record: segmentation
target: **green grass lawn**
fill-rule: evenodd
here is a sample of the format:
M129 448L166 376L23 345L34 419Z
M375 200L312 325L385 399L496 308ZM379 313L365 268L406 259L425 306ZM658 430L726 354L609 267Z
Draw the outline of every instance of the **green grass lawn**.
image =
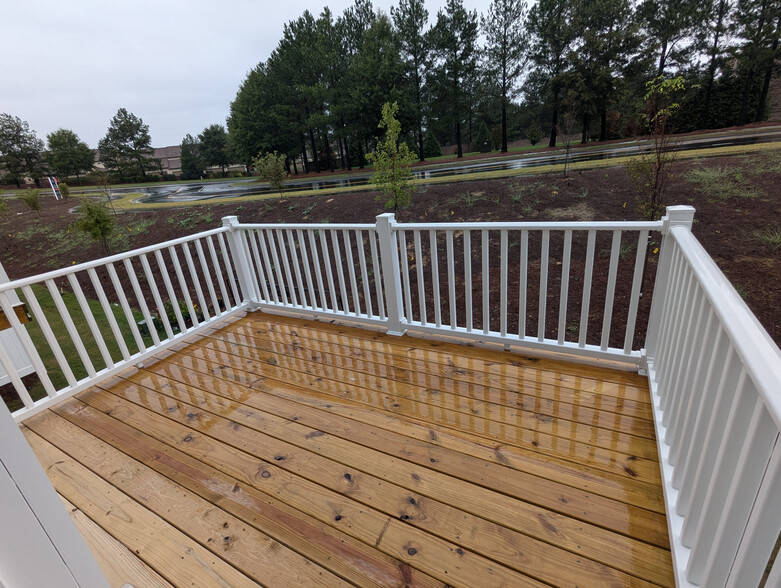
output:
M87 371L49 292L44 286L33 285L32 289L37 300L76 379L79 380L87 376ZM98 345L90 329L84 314L74 294L63 292L62 297L96 372L106 367ZM55 389L61 389L69 384L43 334L39 321L35 318L25 326L40 356ZM113 336L109 322L98 300L87 300L88 305L95 319L99 331L103 336L110 355L115 363L123 358L119 345ZM136 353L138 349L121 306L112 304L111 309L130 353ZM46 394L42 385L37 381L28 389L34 401L42 397ZM11 412L20 408L24 405L14 396L13 398L4 398ZM134 321L142 320L143 316L139 310L133 309ZM145 345L152 346L152 340L150 336L144 336Z

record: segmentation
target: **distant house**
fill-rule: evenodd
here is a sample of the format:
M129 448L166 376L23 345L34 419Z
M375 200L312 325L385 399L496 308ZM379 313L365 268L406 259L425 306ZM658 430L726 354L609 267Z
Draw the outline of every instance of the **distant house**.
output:
M160 161L162 174L181 175L181 145L175 145L159 148L155 148L152 156Z

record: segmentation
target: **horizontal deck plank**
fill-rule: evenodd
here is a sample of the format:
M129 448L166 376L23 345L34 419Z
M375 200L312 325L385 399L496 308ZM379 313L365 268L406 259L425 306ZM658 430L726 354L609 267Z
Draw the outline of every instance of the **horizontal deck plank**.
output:
M439 378L422 386L405 382L408 372L399 378L390 367L385 374L378 375L369 371L366 366L345 368L340 365L339 356L317 352L306 358L284 353L284 350L266 351L249 341L245 344L216 340L196 342L193 347L205 349L204 358L227 352L249 362L259 362L275 366L274 371L264 365L264 374L298 384L309 383L312 362L322 364L317 371L319 388L323 391L338 396L345 393L345 382L349 382L349 391L355 390L358 398L366 398L375 404L400 409L395 403L405 402L426 412L427 417L438 410L442 411L442 419L454 413L466 415L476 433L490 432L491 436L496 436L496 428L492 424L501 424L502 435L516 441L528 437L525 431L531 431L545 438L564 438L642 457L655 456L656 449L653 434L633 420L620 423L613 423L613 427L626 427L627 431L605 428L509 407L478 399L462 397L454 391L452 380ZM635 435L638 428L643 435ZM234 367L248 369L239 364Z
M257 585L254 581L200 545L185 534L167 524L159 517L86 468L77 461L27 428L25 434L39 461L44 468L58 492L129 548L154 570L175 585L223 586L227 585L253 587Z
M77 455L79 463L110 483L207 549L251 578L262 578L270 584L279 584L291 580L305 585L320 586L345 586L343 581L305 558L175 483L56 414L50 413L30 425L31 429L54 446L72 455Z
M112 587L118 587L128 584L139 587L158 588L172 588L172 584L154 571L124 545L96 523L77 507L61 496L61 500L67 509L74 523L89 547L101 570Z
M281 330L286 324L288 332L295 331L300 336L309 333L320 339L325 334L333 334L343 340L372 342L372 347L390 355L405 355L456 367L469 369L470 363L486 365L490 374L499 368L513 372L514 376L532 383L544 382L560 387L566 387L629 399L634 398L640 402L650 404L646 381L639 375L615 370L548 359L521 356L513 353L504 353L475 346L469 346L469 354L464 354L462 345L428 339L412 337L401 338L374 331L355 329L322 321L311 324L303 324L299 319L262 313L252 313L247 316L248 321L268 330Z
M614 404L605 407L605 397L571 389L571 403L540 397L538 389L524 394L526 384L517 392L519 380L512 374L505 376L501 386L485 385L487 372L470 367L464 368L448 363L444 373L432 377L431 362L410 358L405 354L396 354L389 365L387 355L372 349L370 345L358 346L355 339L338 343L299 336L297 331L276 334L273 340L247 325L243 325L234 331L222 331L217 335L211 333L212 337L229 343L250 346L262 351L285 354L319 363L329 363L352 369L359 369L368 374L381 375L396 382L406 382L417 386L447 389L466 399L485 402L613 430L622 431L648 438L654 438L653 422L647 404L611 398ZM599 407L593 408L586 406L586 398L590 398ZM636 408L633 415L629 413L632 407Z

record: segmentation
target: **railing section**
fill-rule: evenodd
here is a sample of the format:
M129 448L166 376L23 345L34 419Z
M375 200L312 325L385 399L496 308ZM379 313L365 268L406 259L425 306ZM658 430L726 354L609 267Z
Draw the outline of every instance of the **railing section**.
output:
M669 210L647 342L649 377L653 393L668 515L677 577L680 585L758 587L767 573L766 586L781 586L781 562L768 563L781 531L781 447L778 443L781 420L781 353L740 297L691 233L692 207L674 207Z
M240 257L246 264L246 298L261 307L282 308L304 315L329 315L384 325L392 332L414 331L560 351L576 355L641 364L642 333L650 304L651 277L644 285L644 276L653 276L662 222L397 224L392 215L380 215L376 225L242 225L230 221L242 240Z
M33 363L38 378L19 378L7 350L0 346L0 363L10 376L18 400L14 417L20 420L121 370L146 358L190 333L201 330L243 307L231 252L231 235L225 227L215 230L25 279L0 284L0 306ZM11 307L14 293L24 301L33 320L23 326Z

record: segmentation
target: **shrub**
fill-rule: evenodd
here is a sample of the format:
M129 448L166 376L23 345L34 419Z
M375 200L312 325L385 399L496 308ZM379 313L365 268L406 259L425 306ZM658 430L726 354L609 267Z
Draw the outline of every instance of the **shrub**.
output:
M107 253L110 253L108 241L112 237L115 227L115 219L109 212L108 208L105 202L92 200L86 198L82 199L80 209L81 217L76 223L76 228L90 236L93 240L102 242Z
M70 189L67 183L65 182L59 182L58 186L61 194L64 199L68 199L70 196Z
M41 207L40 204L40 197L38 189L28 189L20 193L20 198L29 209L37 213L40 218L40 212Z
M269 183L271 190L276 191L282 190L285 184L288 175L285 166L286 156L278 153L276 150L272 153L267 153L264 155L260 155L253 160L253 164L259 175Z
M424 157L428 158L431 157L438 157L442 155L441 146L432 132L427 133L425 138L423 147L424 151Z
M542 131L535 119L528 128L526 132L526 137L532 146L536 145L540 141L542 140Z

